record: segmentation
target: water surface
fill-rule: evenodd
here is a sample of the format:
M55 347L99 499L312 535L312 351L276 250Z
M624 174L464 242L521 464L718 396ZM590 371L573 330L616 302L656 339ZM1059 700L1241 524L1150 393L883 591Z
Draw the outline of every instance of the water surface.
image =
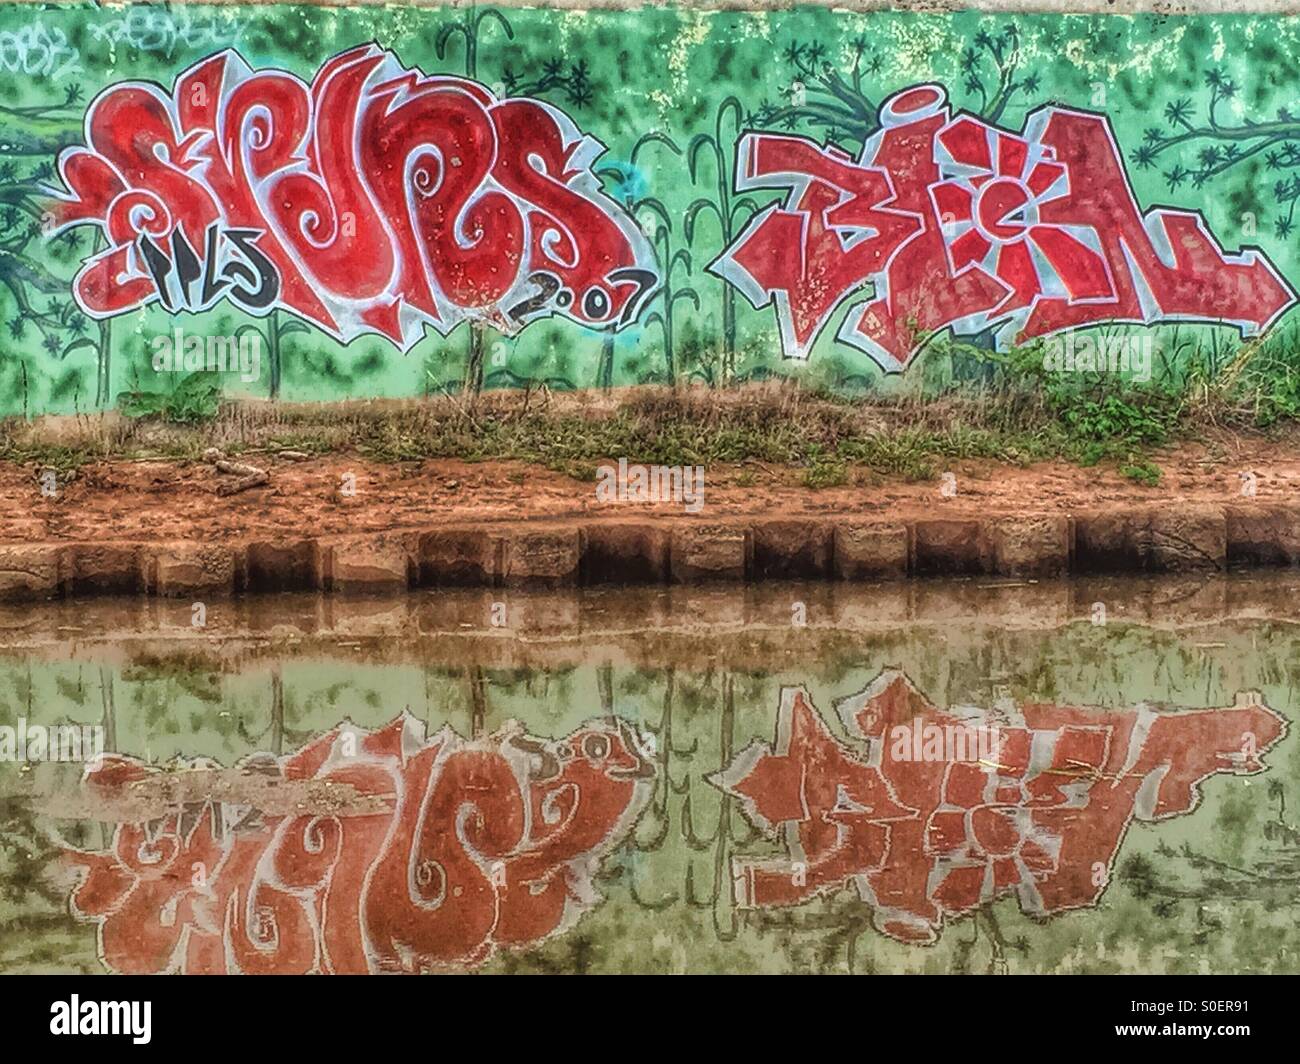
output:
M755 589L604 590L570 594L432 593L382 601L269 596L206 605L200 628L191 603L93 602L0 611L0 724L16 730L72 724L99 729L108 752L95 765L0 762L0 971L1045 972L1266 972L1299 970L1300 830L1294 813L1300 762L1292 721L1300 653L1294 606L1300 577L1044 584L949 582L872 587L776 585Z

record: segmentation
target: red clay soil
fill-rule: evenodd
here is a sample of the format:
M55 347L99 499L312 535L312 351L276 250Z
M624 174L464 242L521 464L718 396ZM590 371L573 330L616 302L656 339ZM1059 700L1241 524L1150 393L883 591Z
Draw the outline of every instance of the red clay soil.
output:
M954 464L956 494L945 497L938 482L906 483L855 470L846 486L816 490L801 485L802 471L758 464L707 468L702 512L686 514L680 504L601 503L593 484L522 463L441 461L390 464L337 455L296 462L261 454L246 459L270 470L270 484L222 497L216 489L232 479L203 462L109 461L84 466L50 498L43 494L39 468L0 464L0 597L23 598L110 591L186 594L191 591L293 586L334 590L400 584L558 582L800 576L881 577L940 572L1036 575L1067 571L1189 568L1296 562L1300 549L1300 458L1284 445L1250 440L1230 454L1193 445L1157 457L1164 476L1157 487L1132 482L1113 469L1045 463L1022 469L975 460ZM1253 474L1254 496L1243 494L1243 474ZM355 476L355 495L342 489L348 474Z
M59 484L56 498L43 497L36 467L0 464L0 543L93 540L205 540L274 535L337 534L501 522L647 516L693 520L764 516L983 517L993 514L1062 514L1146 506L1225 505L1252 501L1242 495L1242 472L1256 474L1256 503L1300 503L1300 455L1280 445L1252 441L1238 455L1212 460L1200 445L1158 457L1163 476L1158 487L1135 483L1111 468L1085 468L1057 461L1021 468L978 460L954 464L956 496L943 497L938 482L911 483L859 473L845 486L814 490L801 486L802 471L754 464L708 467L701 515L683 514L681 505L603 504L596 499L595 485L535 466L512 462L470 463L448 460L393 464L335 455L298 463L257 454L244 460L271 469L270 485L222 498L215 492L229 478L216 473L210 463L162 461L105 462L81 467L72 483ZM356 494L350 498L339 491L346 473L355 475Z

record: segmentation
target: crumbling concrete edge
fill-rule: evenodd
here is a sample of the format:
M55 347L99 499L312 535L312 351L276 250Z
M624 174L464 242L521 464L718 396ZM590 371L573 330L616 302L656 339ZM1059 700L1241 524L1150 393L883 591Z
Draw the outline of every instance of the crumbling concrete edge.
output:
M1096 513L990 515L982 517L871 518L595 519L388 531L364 535L157 543L123 542L0 544L0 601L16 602L107 595L202 598L254 592L386 593L430 587L570 587L615 584L691 584L714 581L753 583L784 579L874 581L923 576L981 576L1039 578L1081 574L1175 573L1300 564L1300 505L1110 509Z

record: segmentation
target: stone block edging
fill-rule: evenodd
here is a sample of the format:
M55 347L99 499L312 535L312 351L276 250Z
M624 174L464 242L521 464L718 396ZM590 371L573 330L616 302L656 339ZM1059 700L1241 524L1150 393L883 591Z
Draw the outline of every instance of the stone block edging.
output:
M388 530L367 534L313 537L301 534L215 542L56 542L0 544L0 601L21 601L117 594L195 597L269 591L316 591L335 594L382 593L433 587L567 587L617 583L761 582L784 579L887 580L918 576L969 576L1039 578L1076 574L1185 572L1300 564L1300 506L1272 505L1119 509L1071 514L992 514L981 517L864 517L571 519L564 521Z

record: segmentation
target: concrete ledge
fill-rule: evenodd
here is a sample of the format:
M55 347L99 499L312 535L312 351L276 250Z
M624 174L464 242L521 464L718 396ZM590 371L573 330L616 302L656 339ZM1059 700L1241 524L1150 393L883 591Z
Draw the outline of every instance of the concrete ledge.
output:
M987 539L983 534L982 522L976 519L925 519L916 521L913 528L913 557L912 572L917 575L980 575L993 573L993 562Z
M834 575L840 580L897 579L908 575L911 555L911 531L906 523L882 520L869 522L843 522L834 525Z
M1227 564L1245 566L1295 565L1300 562L1300 507L1274 505L1253 507L1241 506L1228 506L1225 511L1225 548Z
M1033 517L1013 516L992 519L984 524L994 573L1007 576L1049 577L1068 572L1071 552L1071 524L1068 518L1060 516L1045 516Z
M417 550L419 582L422 586L449 586L472 587L494 586L500 569L500 541L482 531L453 529L429 532L419 536Z
M68 547L64 562L64 582L69 596L89 594L134 594L143 590L144 579L142 547L132 544L73 544Z
M346 593L374 593L406 590L410 585L413 560L404 542L391 534L382 534L371 539L356 537L324 544L321 549L322 571L319 578L319 587L324 590Z
M828 520L796 520L775 520L756 523L752 529L752 579L824 579L833 574L834 526Z
M1150 541L1149 568L1157 572L1175 572L1210 569L1221 570L1227 565L1227 523L1224 508L1206 507L1154 511L1149 528Z
M581 531L576 528L520 532L506 539L503 555L502 582L508 586L523 586L558 587L575 585L578 581L581 555Z
M668 580L670 573L670 535L668 529L651 524L615 524L592 522L584 526L585 548L582 559L581 584L621 583L662 583Z
M1157 572L1177 572L1224 569L1228 562L1228 526L1225 509L1217 507L1188 508L1081 515L1075 518L1075 571L1089 573L1144 571Z
M315 538L296 533L281 540L182 541L158 545L127 542L0 544L0 601L18 602L63 597L134 594L174 597L286 590L389 593L414 587L553 588L608 584L696 584L710 581L837 580L896 580L911 576L996 576L1035 579L1063 575L1201 572L1248 566L1300 565L1300 506L1235 504L1225 507L1141 508L1082 514L996 514L973 518L769 518L706 522L679 516L627 521L584 518L561 522L404 530Z
M0 545L0 601L34 601L57 596L60 590L60 571L64 549L58 546L44 545Z
M750 535L744 527L733 525L708 525L692 523L675 527L671 535L671 558L670 575L674 582L687 583L713 579L732 580L743 580L747 577L750 552Z
M161 597L185 597L201 595L218 596L228 595L235 591L237 562L235 552L232 548L219 544L186 542L182 541L161 545L149 554L144 564L145 586Z
M261 591L294 591L319 589L318 574L321 565L318 544L310 538L283 542L251 542L246 549L242 588Z
M1150 552L1149 536L1150 514L1143 512L1131 512L1083 513L1074 517L1074 571L1081 573L1131 572L1145 570Z

